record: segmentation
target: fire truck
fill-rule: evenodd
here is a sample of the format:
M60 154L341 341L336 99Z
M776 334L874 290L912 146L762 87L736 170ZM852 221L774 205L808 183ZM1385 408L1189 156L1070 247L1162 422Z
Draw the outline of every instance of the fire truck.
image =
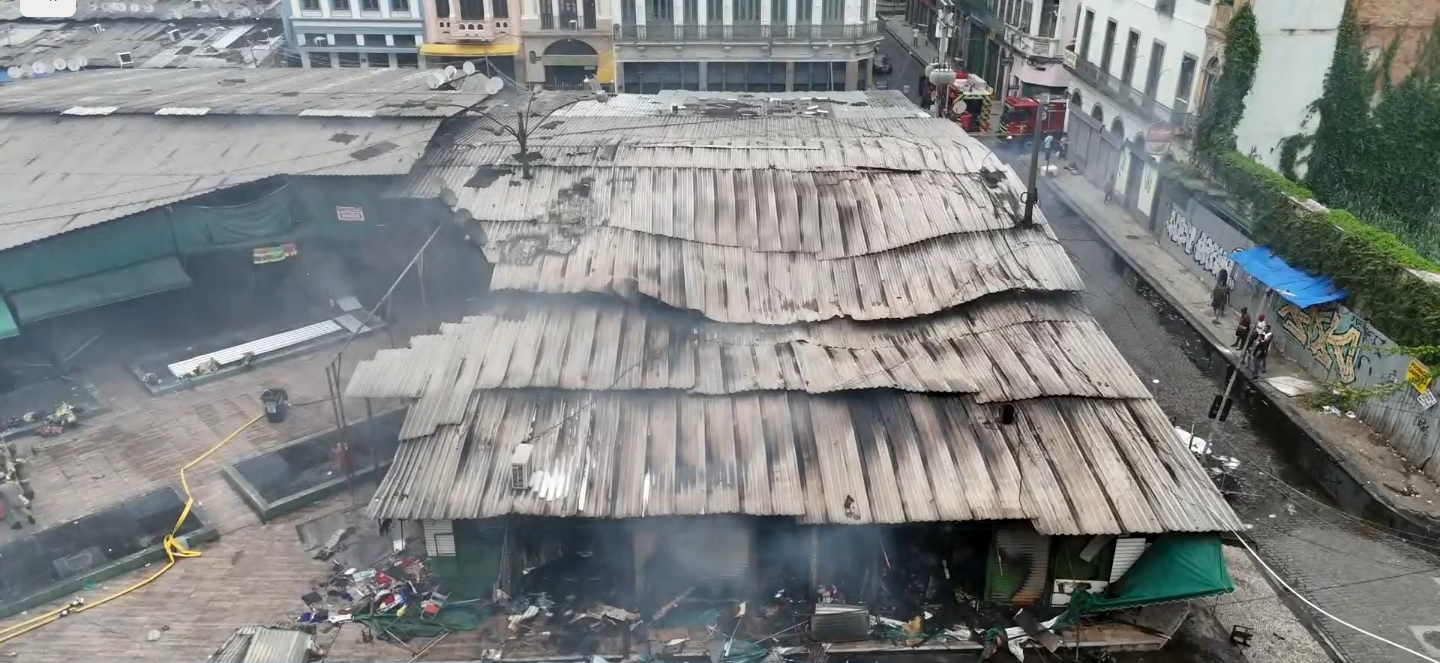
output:
M1041 102L1029 97L1012 96L1005 98L1000 130L1001 138L1006 141L1025 140L1033 136L1037 108ZM1047 113L1042 120L1041 135L1058 134L1064 131L1066 117L1067 101L1061 97L1049 101L1046 106Z
M957 70L955 81L951 84L947 104L947 115L968 133L975 134L988 134L990 130L990 111L994 96L994 90L980 76Z

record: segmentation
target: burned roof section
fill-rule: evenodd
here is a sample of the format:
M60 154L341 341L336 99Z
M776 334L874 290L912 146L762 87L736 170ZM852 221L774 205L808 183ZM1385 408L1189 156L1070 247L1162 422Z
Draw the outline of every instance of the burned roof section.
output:
M413 399L396 459L370 506L374 517L464 520L516 514L610 518L727 513L792 517L803 523L876 523L1024 519L1047 535L1226 530L1240 525L1147 391L1078 299L1083 282L1038 210L1036 226L1020 224L1020 179L954 124L926 117L896 93L745 95L680 92L563 103L533 122L521 168L516 139L487 119L453 118L397 194L421 197L442 195L467 221L494 270L488 309L359 365L347 390L350 396ZM520 491L512 485L509 456L525 444L533 479Z

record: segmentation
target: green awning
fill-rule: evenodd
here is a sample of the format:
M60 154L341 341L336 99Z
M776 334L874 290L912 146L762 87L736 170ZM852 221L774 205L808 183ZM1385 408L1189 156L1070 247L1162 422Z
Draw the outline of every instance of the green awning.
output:
M0 301L0 339L8 338L18 336L20 332L16 321L8 306L2 301Z
M1167 534L1157 538L1119 580L1109 585L1103 595L1079 595L1071 603L1073 613L1084 614L1120 610L1156 604L1199 599L1234 592L1234 586L1224 562L1222 543L1218 534Z
M19 319L27 323L166 291L187 287L191 283L178 258L170 256L88 276L11 293L10 298Z

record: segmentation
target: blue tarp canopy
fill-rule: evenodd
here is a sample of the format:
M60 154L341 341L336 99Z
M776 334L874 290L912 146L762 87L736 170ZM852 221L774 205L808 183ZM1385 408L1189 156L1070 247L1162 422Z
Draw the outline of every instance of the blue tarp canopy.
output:
M1318 305L1343 300L1347 294L1336 288L1329 278L1311 275L1293 267L1264 247L1255 247L1230 255L1231 259L1254 278L1275 291L1286 300L1303 309Z

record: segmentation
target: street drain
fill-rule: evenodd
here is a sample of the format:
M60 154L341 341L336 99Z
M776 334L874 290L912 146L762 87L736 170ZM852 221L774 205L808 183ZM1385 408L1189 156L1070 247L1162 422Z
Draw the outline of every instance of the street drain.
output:
M1129 240L1136 240L1140 239L1140 236L1132 234L1128 234L1124 237Z

